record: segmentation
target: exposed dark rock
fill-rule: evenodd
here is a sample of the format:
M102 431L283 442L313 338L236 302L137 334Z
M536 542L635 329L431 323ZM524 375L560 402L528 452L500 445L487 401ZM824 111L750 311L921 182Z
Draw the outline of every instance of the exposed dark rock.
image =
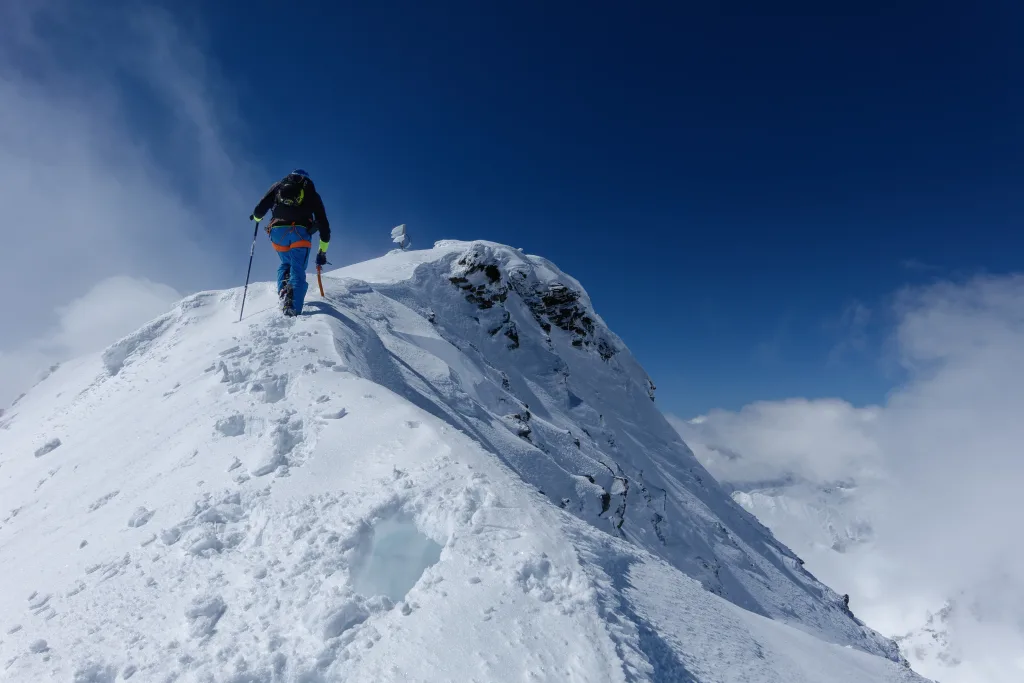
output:
M461 255L453 266L449 282L461 290L466 300L482 310L503 308L511 290L520 296L545 334L549 334L555 326L571 335L570 345L578 349L593 348L605 360L612 358L617 352L613 345L600 333L591 314L580 301L581 293L561 283L546 285L528 282L526 273L519 271L504 274L498 264L486 261L486 256L475 248ZM506 309L501 323L487 330L492 337L502 333L509 341L508 349L517 349L520 344L518 329Z
M506 327L504 335L510 340L509 349L514 349L519 348L520 345L518 331L514 322L509 322Z
M505 422L516 435L528 441L529 441L532 433L532 429L529 423L532 416L528 410L524 410L518 413L504 417Z
M662 529L661 526L665 518L659 513L655 512L652 517L652 525L655 531L656 536L663 545L667 544L666 538Z
M508 294L508 288L501 284L502 275L500 270L496 264L482 262L482 256L474 250L463 255L457 262L453 274L449 279L451 283L464 291L466 300L485 310L492 308L497 304L504 303ZM486 280L474 276L481 273Z

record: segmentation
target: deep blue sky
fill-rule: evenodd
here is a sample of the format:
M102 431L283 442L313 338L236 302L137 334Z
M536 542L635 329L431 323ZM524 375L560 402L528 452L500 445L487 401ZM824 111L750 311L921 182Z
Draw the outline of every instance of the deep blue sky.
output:
M659 385L662 408L682 415L788 396L840 396L857 403L879 401L898 378L880 357L886 299L902 285L984 270L1006 272L1021 268L1024 171L1024 10L1016 1L789 3L317 2L175 3L172 11L194 27L244 106L238 141L256 155L270 180L297 165L312 172L338 233L332 256L343 261L346 239L387 249L387 229L405 221L418 247L442 238L495 239L547 257L584 282L602 316L625 339ZM847 324L858 301L872 311L863 338Z

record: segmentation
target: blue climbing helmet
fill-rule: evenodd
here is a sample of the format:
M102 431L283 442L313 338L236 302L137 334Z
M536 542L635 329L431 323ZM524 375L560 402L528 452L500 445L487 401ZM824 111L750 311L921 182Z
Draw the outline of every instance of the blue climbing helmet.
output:
M308 179L310 178L309 174L303 169L294 169L289 175L294 175L302 177Z

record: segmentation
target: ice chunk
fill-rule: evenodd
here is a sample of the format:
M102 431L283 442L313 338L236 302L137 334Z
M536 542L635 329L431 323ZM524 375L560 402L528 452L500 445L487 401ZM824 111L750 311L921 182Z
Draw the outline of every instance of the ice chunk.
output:
M354 573L352 583L355 591L366 596L384 595L396 603L402 600L418 581L426 569L438 562L441 554L442 547L423 534L412 521L401 519L389 519L381 522L374 528L373 537L367 557Z

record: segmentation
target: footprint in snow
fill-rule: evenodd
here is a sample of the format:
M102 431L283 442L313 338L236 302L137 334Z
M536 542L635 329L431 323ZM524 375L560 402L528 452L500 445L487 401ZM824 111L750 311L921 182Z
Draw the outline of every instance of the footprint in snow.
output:
M160 538L164 545L169 546L175 544L180 538L182 534L182 528L175 526L168 529L162 530L160 533Z
M144 507L137 508L128 521L128 526L134 528L143 527L152 518L155 512Z
M321 416L323 419L334 420L340 419L344 417L348 414L347 409L343 408L342 409L335 411L322 414Z
M287 375L280 375L269 378L262 382L264 394L264 403L275 403L285 398L289 379Z
M102 663L88 662L76 669L73 678L74 683L114 683L117 677L117 668ZM134 667L125 668L124 676L125 680L135 673Z
M302 421L283 418L273 429L263 445L245 454L245 464L249 474L253 476L264 476L288 465L288 456L304 441Z
M53 451L62 445L60 438L54 438L44 444L34 452L35 457L41 457Z
M89 505L88 510L89 512L93 512L102 507L119 494L119 489L106 494Z
M244 416L240 414L235 414L217 421L215 425L215 429L224 436L231 437L244 435L245 431L246 421Z
M47 605L51 597L49 594L43 595L39 595L38 592L33 592L29 597L29 609L33 612L44 609Z
M186 611L185 615L188 622L190 635L197 639L204 639L212 635L218 622L227 610L227 605L220 596L201 596L194 599L190 608Z

